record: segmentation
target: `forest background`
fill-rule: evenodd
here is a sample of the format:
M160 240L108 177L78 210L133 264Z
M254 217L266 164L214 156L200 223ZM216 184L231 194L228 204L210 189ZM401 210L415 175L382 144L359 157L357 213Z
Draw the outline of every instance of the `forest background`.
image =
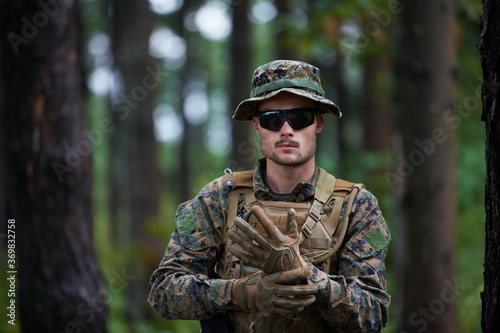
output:
M51 172L61 183L88 159L92 161L91 219L96 260L108 287L91 312L78 313L84 320L89 315L106 314L108 332L199 332L199 323L192 321L163 321L147 306L146 295L149 276L159 264L173 228L176 208L179 203L193 197L209 181L222 175L224 169L241 170L252 168L260 153L249 124L237 124L230 119L235 106L249 95L251 72L255 67L277 58L301 59L320 67L326 96L337 103L345 115L341 118L325 117L326 125L318 140L317 164L340 178L363 183L376 195L393 234L393 242L387 258L389 291L393 296L387 332L422 331L444 332L431 327L443 318L460 332L480 332L481 304L480 292L483 288L484 227L485 135L481 117L481 87L483 83L478 46L481 0L444 1L452 6L450 28L441 43L424 44L427 54L438 54L445 45L453 45L443 61L449 60L453 69L453 92L447 96L448 107L429 114L430 104L404 106L403 90L412 88L411 77L404 83L404 68L401 63L406 22L440 22L446 19L431 20L425 9L402 14L402 1L296 1L224 0L186 1L179 0L121 1L86 0L78 2L74 11L79 33L78 49L84 87L84 126L73 129L78 133L74 144L62 146L64 163L52 164ZM51 24L42 24L44 15L51 18L64 14L60 8L73 1L39 1L25 21L35 26L30 32L51 28ZM419 204L418 211L429 212L427 229L408 234L404 226L408 199L404 195L412 191ZM453 178L453 194L432 209L433 186L440 187L447 177ZM432 261L448 269L448 277L438 276L435 291L418 300L407 289L423 295L437 279L425 280L431 275ZM431 225L439 225L439 211L453 211L449 229L433 230ZM449 256L445 265L433 251L435 244L444 243ZM7 43L20 49L31 42L31 37L21 34L22 39L10 38ZM4 231L9 218L24 223L3 206L0 212ZM1 304L8 304L8 280L1 279ZM18 332L23 327L9 325L3 317L0 323L1 332ZM7 245L2 238L2 273L6 272ZM414 275L420 284L407 286L400 276ZM420 178L420 170L428 170L430 185ZM442 26L422 28L422 32L438 32ZM409 239L422 247L418 251L408 247ZM412 261L410 251L425 259ZM417 183L416 188L405 187L413 180ZM432 130L447 127L446 134ZM435 157L447 160L434 165Z

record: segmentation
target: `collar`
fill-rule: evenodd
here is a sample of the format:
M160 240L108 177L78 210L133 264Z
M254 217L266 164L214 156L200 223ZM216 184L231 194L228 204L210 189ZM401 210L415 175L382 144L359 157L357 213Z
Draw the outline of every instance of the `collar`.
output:
M266 167L266 159L261 157L258 161L254 170L253 179L253 188L255 195L257 199L262 200L277 201L277 199L270 193L272 193L264 178ZM301 202L308 201L313 199L316 187L315 185L317 180L319 172L317 166L316 168L311 182L302 182L298 183L291 193L288 199L289 202Z

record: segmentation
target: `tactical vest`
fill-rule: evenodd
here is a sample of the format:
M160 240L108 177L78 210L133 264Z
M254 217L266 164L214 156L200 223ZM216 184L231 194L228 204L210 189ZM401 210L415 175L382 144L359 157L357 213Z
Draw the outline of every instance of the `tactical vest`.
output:
M222 279L241 278L255 273L258 269L243 264L229 252L232 242L227 235L228 231L234 227L234 217L239 216L244 217L258 232L265 235L265 231L255 216L249 213L252 205L260 205L268 216L283 233L285 233L287 213L291 208L295 209L297 216L297 222L300 232L300 251L303 258L329 274L335 274L337 270L337 253L344 239L348 224L349 215L355 197L363 185L337 179L319 167L319 172L314 199L308 202L258 201L255 197L253 190L253 170L225 174L223 181L232 186L229 207L223 238L223 251L218 266L218 274ZM275 315L266 316L256 313L232 312L230 318L235 332L274 333L280 333L331 332L331 327L313 310L307 309L292 317L286 317ZM345 207L343 201L348 197Z

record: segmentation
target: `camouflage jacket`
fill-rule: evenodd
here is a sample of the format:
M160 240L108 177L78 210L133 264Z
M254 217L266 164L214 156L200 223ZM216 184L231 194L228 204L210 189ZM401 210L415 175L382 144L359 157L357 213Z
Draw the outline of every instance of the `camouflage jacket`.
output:
M223 280L218 278L215 269L216 264L222 252L222 236L231 188L225 185L221 177L213 181L203 188L195 198L179 205L176 215L176 226L159 267L151 276L148 293L148 301L154 310L164 319L178 319L203 320L237 309L231 301L231 289L234 279ZM386 291L386 271L384 262L390 237L390 232L379 208L376 198L364 188L355 198L345 239L338 253L338 272L330 277L330 306L312 307L337 332L380 332L387 322L390 297ZM275 200L262 177L264 167L262 161L255 167L253 185L256 198L260 200ZM289 197L289 201L300 202L313 199L318 171L310 182L299 183Z

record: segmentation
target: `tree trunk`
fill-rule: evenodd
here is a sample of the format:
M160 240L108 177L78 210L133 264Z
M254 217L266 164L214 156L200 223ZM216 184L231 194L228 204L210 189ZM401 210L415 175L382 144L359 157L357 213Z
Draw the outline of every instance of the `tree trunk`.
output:
M138 323L145 317L149 309L144 301L144 287L147 283L149 272L154 268L148 266L144 259L143 251L148 243L144 228L147 222L158 215L160 185L160 178L157 161L157 145L153 128L153 113L155 102L155 91L166 78L164 71L159 63L155 62L149 54L149 38L153 27L154 17L150 11L148 2L135 0L122 1L110 0L112 52L114 60L115 90L111 100L114 131L110 134L110 162L109 177L111 185L111 208L112 222L117 250L121 251L127 259L126 271L132 272L135 277L129 284L127 291L130 301L126 306L127 316L133 323Z
M337 121L337 133L338 155L339 161L347 156L349 149L348 137L349 133L346 126L350 119L352 119L352 115L354 108L350 100L350 93L348 88L344 70L346 63L345 55L341 48L337 52L336 61L327 74L332 78L336 93L337 99L333 100L340 108L343 116ZM340 173L345 174L347 166L341 163L337 166Z
M5 86L3 70L4 59L3 58L3 45L0 43L0 106L2 107L0 110L0 227L2 231L7 230L7 208L6 204L7 200L7 189L6 185L8 180L6 159L7 153L7 140L6 136L7 130L6 120L7 112L4 111L4 106L6 105ZM1 11L0 18L4 23L5 7L2 2ZM6 26L1 24L0 29L2 29Z
M499 173L500 157L500 118L498 104L500 100L499 90L500 66L500 46L499 42L500 26L497 19L500 14L500 5L497 1L483 0L483 6L484 14L482 18L481 35L479 45L484 80L482 94L483 108L482 119L485 123L486 131L486 179L485 198L486 220L486 238L484 272L484 290L481 294L482 304L481 326L484 333L500 332L500 198L500 177Z
M199 142L194 140L196 129L191 125L186 116L185 109L185 103L187 99L189 81L193 73L197 70L196 57L196 53L203 45L197 43L200 38L184 26L185 20L188 15L196 10L201 5L196 1L184 1L177 17L174 26L178 33L186 42L186 58L183 67L180 71L179 80L179 104L178 108L182 122L183 132L179 149L177 179L178 177L178 196L181 202L191 199L193 191L193 174L196 174L190 160L190 154L193 149L193 142Z
M10 267L19 280L18 301L21 329L25 332L64 332L69 330L83 332L106 332L106 302L108 295L95 258L92 237L91 181L91 161L92 143L85 134L83 81L79 48L80 30L76 1L42 3L36 0L11 2L3 1L1 13L2 58L1 81L6 89L1 107L6 126L6 136L9 141L7 149L8 197L8 217L15 226L16 244L16 267Z
M238 5L233 7L232 21L233 23L233 31L230 37L231 39L231 56L230 85L230 98L229 117L232 117L233 113L239 103L245 99L249 98L251 83L251 58L250 23L248 19L249 0L241 0ZM235 170L242 170L253 169L255 162L255 149L252 149L251 135L252 135L250 122L241 122L231 121L232 127L232 146L230 158L229 167Z
M292 8L288 0L276 0L275 5L278 12L278 15L276 19L276 35L275 39L276 41L275 46L276 48L274 54L276 55L276 59L285 59L298 60L298 54L296 40L294 37L293 28Z
M398 18L400 36L397 41L396 67L397 119L401 140L401 151L396 156L395 173L387 173L387 180L396 192L400 220L396 221L395 246L396 293L397 311L397 331L422 331L446 333L458 333L456 314L456 299L458 294L455 267L455 223L456 219L455 176L455 136L448 118L453 114L455 77L456 73L454 34L455 3L451 0L439 0L426 3L404 0L400 4L402 11Z
M368 54L364 64L363 101L362 111L363 131L363 147L370 151L379 152L385 150L389 146L392 135L392 121L390 113L390 90L387 82L391 63L389 57L389 52L381 52L376 54L372 53ZM383 49L388 49L386 44Z

